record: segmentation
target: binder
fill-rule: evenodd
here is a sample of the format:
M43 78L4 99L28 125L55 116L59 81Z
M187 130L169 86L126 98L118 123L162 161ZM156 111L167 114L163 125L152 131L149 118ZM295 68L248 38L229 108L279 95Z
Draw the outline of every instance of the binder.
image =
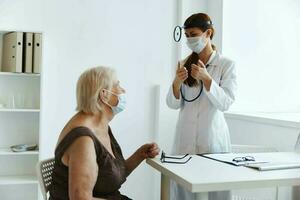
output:
M42 34L40 33L34 33L33 36L33 54L33 73L40 73L41 69L41 64L42 48Z
M247 167L259 170L259 171L263 171L276 170L287 169L300 168L300 163L298 162L271 162L271 163L253 164L246 165L246 167Z
M27 73L31 73L33 72L32 68L33 69L32 61L33 57L33 33L26 33L28 32L24 33L23 38L23 72Z
M3 51L2 58L2 71L7 72L17 72L21 73L22 71L22 63L23 43L23 32L9 32L11 33L6 33L3 37L3 46L2 53Z

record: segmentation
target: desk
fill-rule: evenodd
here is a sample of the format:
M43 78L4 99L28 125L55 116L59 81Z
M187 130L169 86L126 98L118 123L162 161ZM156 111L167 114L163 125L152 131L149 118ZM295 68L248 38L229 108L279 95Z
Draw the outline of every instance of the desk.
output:
M300 185L300 168L296 169L291 169L267 171L258 171L254 169L243 167L237 167L227 164L202 157L201 156L193 155L191 160L185 164L179 164L161 163L159 158L149 159L146 162L161 173L161 200L170 200L170 178L188 190L194 193L204 192L219 191L238 189L283 186ZM300 153L288 152L274 152L270 153L259 153L267 158L275 155L282 158L286 157L295 156L300 157Z

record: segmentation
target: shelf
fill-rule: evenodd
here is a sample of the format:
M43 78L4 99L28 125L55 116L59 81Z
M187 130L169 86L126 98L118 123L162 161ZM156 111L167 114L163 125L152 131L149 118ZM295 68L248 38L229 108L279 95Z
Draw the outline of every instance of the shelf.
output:
M0 148L0 156L6 155L7 156L11 155L15 156L30 155L37 155L40 153L36 150L32 151L20 152L13 152L8 148Z
M40 112L40 109L16 109L4 108L0 108L0 112L25 112L36 113Z
M20 77L40 77L40 74L28 73L22 73L6 72L0 72L0 76L10 76L15 77L13 76Z
M37 178L33 175L27 175L23 176L19 175L21 176L0 176L0 185L16 185L33 184L37 184L38 182Z

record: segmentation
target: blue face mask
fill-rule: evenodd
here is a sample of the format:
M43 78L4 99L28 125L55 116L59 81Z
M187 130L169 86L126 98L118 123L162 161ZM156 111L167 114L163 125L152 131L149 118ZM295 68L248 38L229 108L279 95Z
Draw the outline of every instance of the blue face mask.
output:
M114 95L118 97L118 102L116 106L113 106L108 103L105 103L110 106L114 115L115 115L123 111L124 109L125 111L126 104L126 100L124 92L123 94L119 94L119 95L112 92L108 90L105 91L107 91Z

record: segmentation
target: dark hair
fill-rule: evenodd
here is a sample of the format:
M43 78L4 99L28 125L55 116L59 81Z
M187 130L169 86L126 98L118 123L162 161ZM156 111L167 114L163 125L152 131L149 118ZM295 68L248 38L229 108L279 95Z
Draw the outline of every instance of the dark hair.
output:
M203 32L207 31L205 30L211 29L212 31L212 35L211 33L210 39L212 39L215 31L213 27L213 24L210 18L207 14L203 13L196 13L198 14L194 14L187 18L185 22L184 23L184 29L193 28L195 27L200 29ZM192 53L188 58L185 63L184 66L188 71L188 78L183 82L186 84L191 87L199 84L199 82L192 77L191 74L191 65L193 64L197 64L199 59L199 57L197 53L193 52ZM214 45L212 45L212 47L214 50L216 49Z

